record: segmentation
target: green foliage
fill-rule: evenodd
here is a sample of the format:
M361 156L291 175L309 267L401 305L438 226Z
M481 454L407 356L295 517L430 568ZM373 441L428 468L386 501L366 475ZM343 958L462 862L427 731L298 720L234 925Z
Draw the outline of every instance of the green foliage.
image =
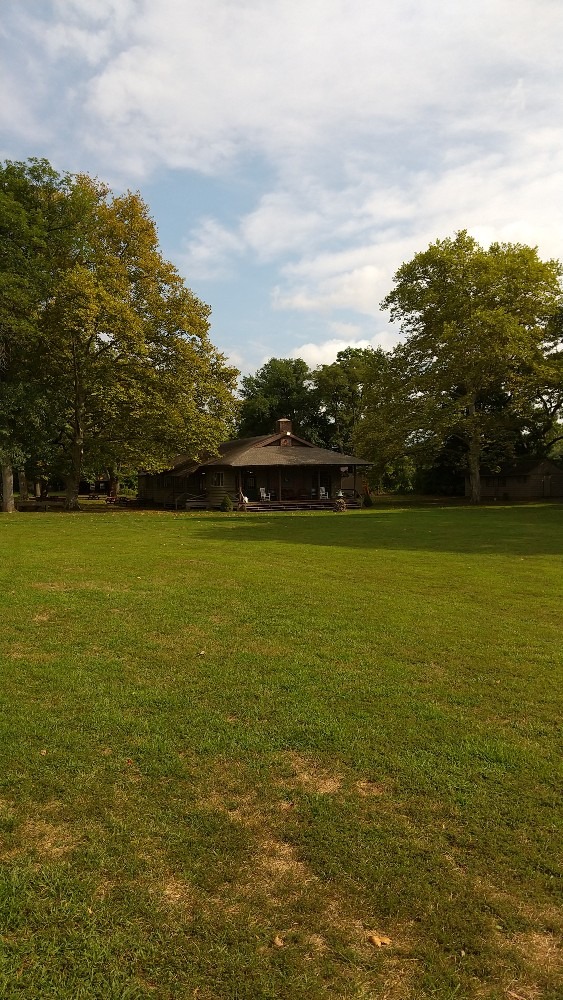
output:
M66 179L62 178L56 183L54 173L45 161L30 161L29 167L8 163L0 168L0 450L4 469L5 488L12 475L10 467L23 464L35 451L48 452L50 445L50 433L45 421L46 402L44 389L35 377L41 369L41 334L39 318L42 306L50 297L52 282L48 248L59 241L58 229L53 223L53 212L42 211L36 188L38 184L46 192L48 203L56 203L59 193L66 188ZM10 509L11 499L4 495L3 509Z
M12 295L2 317L11 323L16 349L10 348L10 377L18 390L24 385L40 399L43 410L42 426L50 442L36 440L35 452L49 463L53 473L67 477L70 504L74 504L82 467L101 469L121 465L154 470L165 467L178 452L194 455L213 451L225 435L236 409L234 390L236 373L209 342L209 308L188 290L174 267L161 256L155 226L140 196L129 192L116 198L106 186L86 176L57 175L44 161L5 165L0 174L0 187L5 197L4 230L17 222L22 254L33 263L17 285L10 270ZM20 303L21 285L25 294L25 307Z
M233 500L229 494L225 493L221 501L220 507L221 511L226 512L232 512L234 508Z
M556 382L562 364L556 348L561 344L561 333L554 324L561 308L561 263L554 261L541 262L535 249L526 246L495 243L486 251L463 230L455 238L437 242L400 267L395 277L395 286L381 305L391 310L391 319L400 322L406 339L394 354L401 374L402 404L406 409L404 444L436 454L448 436L455 435L465 442L473 501L480 500L479 471L483 456L492 451L502 455L513 451L526 411L531 411L546 385Z
M370 371L384 358L384 353L380 350L349 348L338 353L336 361L329 365L322 365L314 371L312 377L319 404L327 421L330 446L344 453L352 453L354 445L354 436L364 411L363 393Z
M239 436L243 437L269 433L273 431L276 419L284 415L292 420L295 432L321 446L345 453L352 452L355 432L364 412L363 391L371 370L383 361L385 352L350 348L338 353L335 363L311 370L302 359L270 359L255 375L243 377L241 392L243 398L238 429Z
M413 426L422 424L419 415L422 404L421 398L410 399L406 384L404 367L398 354L378 351L372 353L371 362L366 371L366 380L363 390L363 412L354 432L353 443L355 453L373 463L366 475L370 483L377 491L384 489L407 491L411 488L416 462L422 460L433 446L432 435L427 433L413 432Z
M315 390L311 371L303 359L284 359L272 358L252 376L244 376L241 383L242 401L237 434L242 438L273 433L277 418L286 417L292 421L294 432L320 445L326 445L329 438L328 421L320 409L318 396Z

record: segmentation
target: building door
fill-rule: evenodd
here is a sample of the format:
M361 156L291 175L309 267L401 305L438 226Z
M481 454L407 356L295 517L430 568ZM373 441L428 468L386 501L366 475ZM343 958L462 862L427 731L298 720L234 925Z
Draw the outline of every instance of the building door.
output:
M257 491L256 478L255 474L249 471L247 471L242 473L242 489L243 493L248 499L253 501L257 500Z
M551 475L543 475L543 497L551 497Z

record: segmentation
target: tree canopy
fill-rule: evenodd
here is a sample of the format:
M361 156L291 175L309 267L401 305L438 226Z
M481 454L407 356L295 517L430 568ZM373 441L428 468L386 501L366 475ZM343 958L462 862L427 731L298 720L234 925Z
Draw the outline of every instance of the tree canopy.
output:
M157 469L165 467L178 452L197 456L217 448L236 412L235 373L209 340L209 308L188 289L174 267L162 257L154 224L140 195L130 192L115 197L105 185L85 175L58 175L45 160L27 163L6 163L0 170L0 216L2 251L0 281L10 292L0 314L0 340L3 358L0 446L7 461L21 453L43 452L51 470L66 480L68 507L75 507L82 470L116 469L119 465ZM31 391L40 417L35 441L31 441L23 397Z
M369 368L378 351L349 348L337 354L336 362L311 369L303 359L270 359L253 375L243 377L241 389L242 401L238 431L241 437L270 433L278 417L285 416L292 420L296 432L319 445L343 452L349 452L352 446L354 431L362 411L362 392Z
M438 241L399 268L395 276L395 286L382 302L382 307L391 309L391 320L400 322L405 339L395 353L402 366L404 390L415 418L409 434L432 439L438 449L452 434L464 441L473 502L480 500L480 469L484 457L497 459L511 450L528 417L531 421L544 393L560 379L561 335L555 320L561 307L561 264L555 260L541 261L535 248L516 244L493 243L486 251L464 230L451 239Z
M312 381L316 391L318 403L322 409L326 423L327 443L334 449L344 453L350 453L354 447L355 436L364 408L364 391L373 370L381 360L384 352L380 350L351 348L338 352L335 363L320 366L312 374Z
M284 417L291 419L295 432L318 444L326 444L328 434L326 418L321 411L311 372L304 359L271 358L254 375L244 376L241 381L241 392L242 400L238 432L241 437L247 437L270 433L273 429L277 418Z
M402 339L395 351L347 348L332 363L311 370L303 359L272 358L241 382L239 403L235 396L236 373L209 341L209 307L198 299L160 252L156 228L139 193L113 194L106 185L85 175L58 174L46 160L0 164L0 456L4 485L4 510L10 506L12 466L42 469L66 480L68 507L76 507L80 475L105 470L115 478L121 469L163 470L177 454L200 455L214 450L236 423L240 437L270 433L278 417L290 417L297 433L322 446L371 460L373 481L405 487L419 481L451 480L463 468L469 473L472 500L479 501L481 469L522 453L545 456L563 443L563 309L560 262L541 260L535 247L497 242L485 250L465 231L432 244L396 271L393 288L381 304L401 326Z

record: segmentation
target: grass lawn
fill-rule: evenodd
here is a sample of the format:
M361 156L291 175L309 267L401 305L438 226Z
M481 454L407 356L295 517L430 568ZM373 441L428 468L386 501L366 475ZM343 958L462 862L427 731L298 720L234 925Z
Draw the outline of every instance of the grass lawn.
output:
M0 517L0 697L0 996L16 1000L322 1000L384 1000L470 998L556 1000L563 992L561 889L561 710L563 646L563 504L494 507L399 506L342 514L181 514L110 510L77 514L23 514Z

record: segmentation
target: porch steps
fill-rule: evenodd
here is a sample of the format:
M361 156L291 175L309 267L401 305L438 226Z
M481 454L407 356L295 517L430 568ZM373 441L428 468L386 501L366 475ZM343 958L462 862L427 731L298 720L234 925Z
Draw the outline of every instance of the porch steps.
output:
M326 500L310 500L256 501L250 501L244 505L244 509L249 512L263 512L301 510L321 510L330 511L334 510L335 499L328 499ZM347 509L360 509L360 503L356 500L346 500L346 505Z
M244 505L244 510L248 512L263 512L305 510L319 510L330 511L334 510L335 499L317 500L303 500L263 501L250 501ZM208 501L204 499L193 499L180 504L172 502L167 502L157 505L167 510L186 510L190 511L203 510L218 510L214 507L210 508ZM358 500L346 499L346 509L359 509L361 505ZM232 507L235 511L241 509L235 500ZM143 506L143 500L139 504Z

